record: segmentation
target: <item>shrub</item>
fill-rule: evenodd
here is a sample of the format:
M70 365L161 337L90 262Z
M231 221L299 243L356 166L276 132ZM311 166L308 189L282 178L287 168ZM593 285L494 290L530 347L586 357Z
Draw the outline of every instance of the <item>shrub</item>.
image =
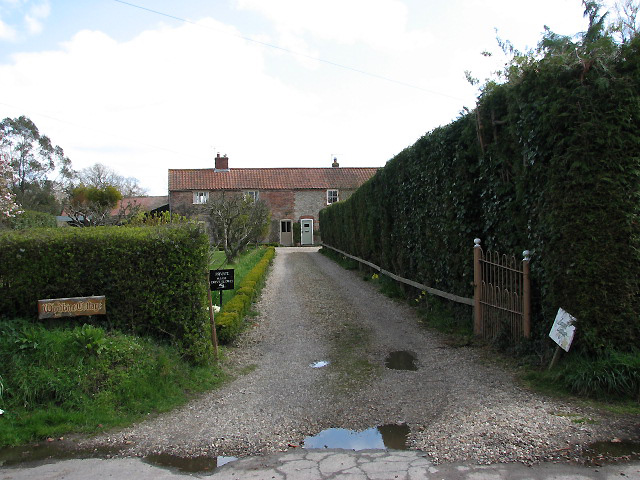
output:
M556 379L566 388L579 395L605 399L613 399L628 398L640 401L640 353L628 353L612 352L602 357L594 359L588 359L581 357L576 357L566 363L564 367L555 374Z
M232 342L242 330L242 319L237 312L224 312L217 314L215 318L217 334L219 342L223 344L227 344Z
M10 231L0 234L0 313L10 317L24 317L37 321L37 299L106 295L107 315L92 317L92 322L124 331L164 339L176 345L184 355L196 362L206 362L211 352L209 329L206 312L206 275L208 267L208 239L195 224L187 224L173 227L139 228L100 227L84 229L69 228ZM78 323L77 316L62 320L67 323Z
M244 317L248 312L252 302L252 299L256 297L264 283L268 268L275 254L275 247L268 247L265 252L262 259L248 272L239 286L235 296L223 305L221 314L216 315L216 328L219 341L224 344L232 342L242 330L244 325Z
M16 230L20 230L34 228L40 228L47 227L51 228L57 226L56 217L52 214L36 211L25 211L7 220L7 222L10 228Z

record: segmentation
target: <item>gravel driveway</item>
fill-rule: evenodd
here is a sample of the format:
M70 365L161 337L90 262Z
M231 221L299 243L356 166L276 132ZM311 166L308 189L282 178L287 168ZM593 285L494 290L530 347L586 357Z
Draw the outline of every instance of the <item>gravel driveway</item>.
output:
M439 335L419 326L415 313L406 305L386 298L354 272L346 271L317 252L318 248L279 248L267 284L255 309L260 312L253 326L228 353L227 365L235 379L219 389L203 395L183 407L127 428L85 441L84 445L107 444L123 445L125 455L160 453L194 456L243 456L287 450L301 444L305 437L336 426L360 431L382 425L404 423L410 427L409 447L422 450L435 462L466 461L481 463L520 461L527 463L556 457L596 440L639 433L619 430L616 419L525 391L514 384L512 373L486 360L484 353L468 348L449 348ZM417 356L417 371L385 369L385 359L391 351L411 351ZM328 360L328 367L310 368L311 363Z

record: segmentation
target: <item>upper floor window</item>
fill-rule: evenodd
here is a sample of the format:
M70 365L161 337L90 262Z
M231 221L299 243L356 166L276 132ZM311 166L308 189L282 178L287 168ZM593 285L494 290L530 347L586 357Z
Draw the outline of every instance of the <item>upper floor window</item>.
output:
M256 190L252 191L247 191L245 192L245 196L252 200L253 202L257 202L259 198L259 192Z
M193 194L193 204L205 204L208 202L209 196L209 192L207 191L194 191Z
M339 199L338 191L337 189L333 189L331 190L327 190L327 205L331 205L333 203L337 202Z

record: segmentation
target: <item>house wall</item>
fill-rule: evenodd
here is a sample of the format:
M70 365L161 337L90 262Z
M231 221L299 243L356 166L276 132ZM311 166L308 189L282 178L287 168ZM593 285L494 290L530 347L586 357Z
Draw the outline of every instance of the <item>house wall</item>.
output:
M314 220L314 230L320 230L318 217L321 209L326 207L326 189L316 190L259 190L259 199L266 203L271 213L271 227L267 240L271 242L279 242L280 219L291 219L296 223L302 218L310 218ZM183 214L190 212L198 212L203 210L203 206L193 204L193 191L172 191L169 196L169 200L172 212ZM339 190L339 200L346 200L355 190ZM210 198L217 193L210 192Z

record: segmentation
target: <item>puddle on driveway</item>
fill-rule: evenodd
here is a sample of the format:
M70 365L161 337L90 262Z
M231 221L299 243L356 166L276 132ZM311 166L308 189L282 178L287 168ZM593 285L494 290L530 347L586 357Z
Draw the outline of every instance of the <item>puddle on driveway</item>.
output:
M597 442L589 445L585 451L584 454L588 461L594 464L614 463L628 461L636 461L640 460L640 443L628 441L621 441L619 442Z
M105 459L117 456L120 451L120 447L107 447L79 450L57 442L49 442L40 444L0 448L0 467L16 466L23 464L43 464L72 459L81 459L100 458ZM143 458L144 462L160 467L174 469L178 471L192 473L204 473L211 472L222 465L238 459L234 457L198 457L192 458L180 457L167 454L148 455Z
M408 351L395 351L390 353L387 357L385 361L385 366L390 369L399 370L417 371L417 367L416 363L417 359L416 355L412 352Z
M312 368L321 368L329 365L330 362L328 361L316 361L318 362L311 363L309 366Z
M314 436L308 437L303 441L303 448L310 449L320 449L324 448L357 450L378 449L387 449L404 450L408 449L407 443L407 439L410 429L408 425L404 424L390 424L364 430L359 432L352 430L337 428L328 429L321 432Z
M56 442L48 442L46 443L19 446L15 447L5 447L0 449L0 466L13 466L24 463L39 463L44 464L62 460L77 459L100 458L109 458L118 454L120 448L114 447L104 447L93 449L84 449L82 450L74 449L67 444L63 444Z
M144 457L144 461L149 464L160 467L177 470L182 472L195 473L202 473L211 472L217 468L236 460L236 457L208 457L204 456L191 458L178 456L167 454L156 454Z

